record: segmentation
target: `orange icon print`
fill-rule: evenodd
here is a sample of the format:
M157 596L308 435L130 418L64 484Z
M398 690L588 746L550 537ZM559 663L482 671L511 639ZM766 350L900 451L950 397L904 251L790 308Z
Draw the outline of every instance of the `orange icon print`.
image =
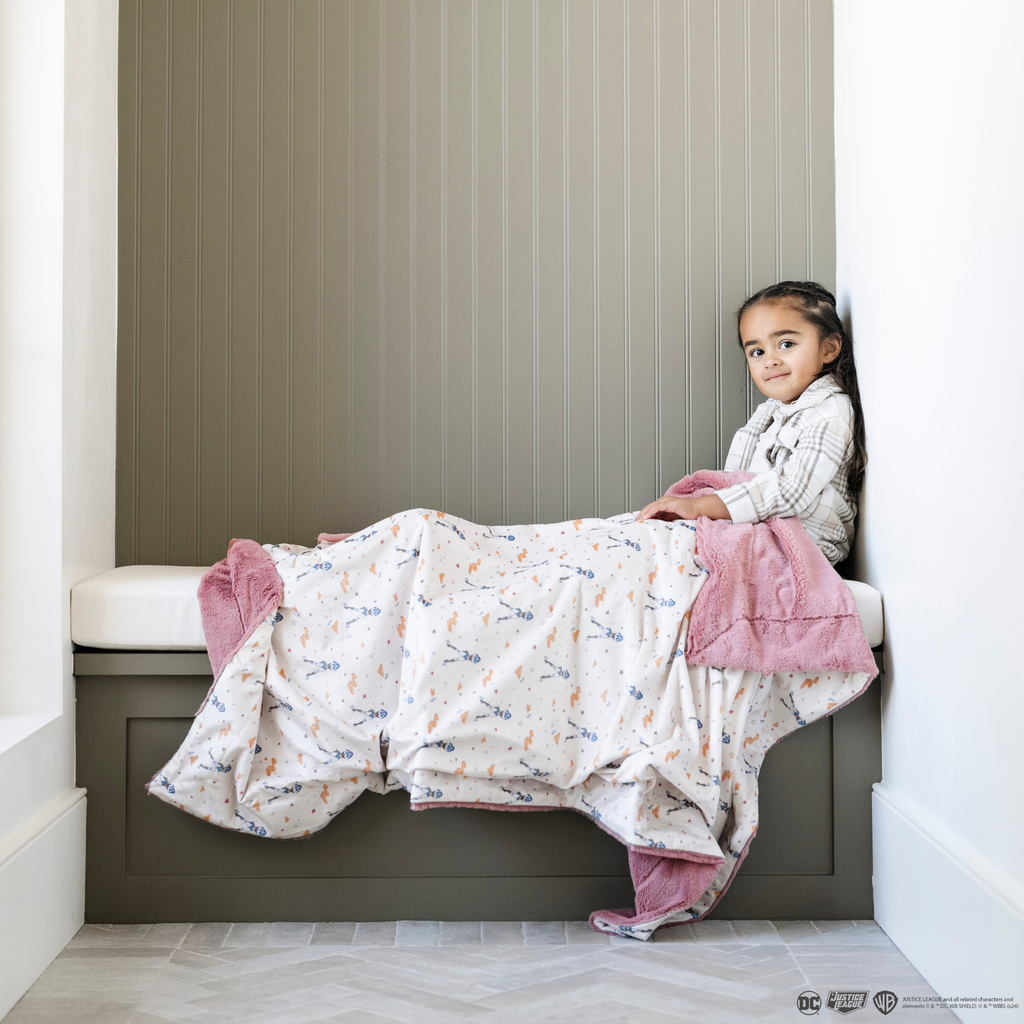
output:
M819 681L819 677L816 677L813 679L806 678L801 684L800 688L808 688L814 685Z
M530 730L529 735L524 742L524 751L528 750L533 741L534 735L533 730Z
M560 739L560 732L559 732L555 734L554 739L556 745L559 745Z
M347 571L345 571L341 580L340 585L344 593L348 594L347 593L348 586L350 585L350 579L349 575Z
M462 722L464 725L466 721L468 716L468 710L466 711L461 713L460 716Z
M396 523L392 525L391 530L393 537L397 538L397 536L400 530L400 523Z
M448 632L452 632L454 627L457 622L458 612L454 611L451 618L450 617L447 621Z
M522 664L515 670L515 674L517 678L517 679L521 679Z
M381 676L383 678L385 674L383 668L383 664L381 663L378 668L377 674Z
M230 724L225 727L220 729L218 735L221 740L225 739L230 733L233 727Z
M489 622L489 614L491 613L487 613L482 616L484 625L487 626Z
M303 632L302 636L300 638L300 642L305 649L307 643L310 638L308 627L306 627Z
M582 523L582 519L576 519L573 524L576 531L578 532Z
M251 678L252 673L244 672L242 674L241 681L244 683L250 676Z
M528 552L526 548L524 548L521 553L517 554L517 560L521 563L526 556Z
M439 720L439 716L436 712L432 721L428 722L428 735L436 728Z
M577 702L580 698L582 690L580 686L577 686L575 691L576 692L570 695L570 706L574 707Z
M601 693L600 697L602 702L607 702L607 697L608 691L607 689Z
M339 623L336 619L332 624L331 628L336 634L338 633Z
M601 593L596 597L595 602L595 607L599 607L600 603L605 599L606 595L606 588L602 587Z
M488 768L488 773L489 777L493 778L495 768L495 764L492 763Z
M666 753L665 759L665 763L675 759L679 756L679 749Z
M461 775L464 779L465 775L466 762L462 760L460 768L455 770L454 775Z
M648 576L649 580L649 584L653 584L654 580L658 574L658 566L655 566L655 568Z
M375 561L374 561L369 568L369 572L372 574L377 575L377 571L375 565Z
M400 638L404 638L406 630L406 620L403 615L400 619L400 623L397 628L397 631Z
M490 682L493 677L493 669L488 672L487 677L484 677L483 682L485 685Z
M580 629L575 629L572 633L574 643L577 642L581 631Z
M482 559L478 559L475 563L470 563L468 567L468 571L470 574L478 570L482 563Z
M654 712L652 708L643 718L642 720L645 728L649 728L652 722L654 717Z
M318 738L318 732L320 725L318 716L314 716L314 724L310 727L310 731L314 738Z
M350 681L347 685L347 689L349 690L350 694L354 694L357 687L357 678L355 672L351 673L351 677Z
M750 745L756 742L759 738L759 733L751 737L746 737L743 742L743 747L745 748Z
M555 638L557 633L557 627L553 627L552 631L547 637L547 646L550 650L551 645Z
M198 755L190 755L190 764L194 764L198 759ZM254 741L254 740L251 740L250 743L250 750Z
M272 758L270 766L267 767L266 771L266 775L269 777L276 772L276 759Z
M329 789L326 783L324 783L320 794L320 798L325 804L328 802L329 794Z

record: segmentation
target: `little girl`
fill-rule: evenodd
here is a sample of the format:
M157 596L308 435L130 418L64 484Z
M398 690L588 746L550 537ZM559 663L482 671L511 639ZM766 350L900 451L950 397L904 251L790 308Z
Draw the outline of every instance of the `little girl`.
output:
M847 556L853 539L856 504L866 465L864 426L852 346L837 313L834 296L818 283L785 281L764 289L747 299L737 312L738 338L755 385L767 398L733 439L725 465L725 471L747 470L754 478L704 497L664 497L647 505L636 518L694 519L700 515L742 523L762 522L773 517L799 516L804 528L833 566Z

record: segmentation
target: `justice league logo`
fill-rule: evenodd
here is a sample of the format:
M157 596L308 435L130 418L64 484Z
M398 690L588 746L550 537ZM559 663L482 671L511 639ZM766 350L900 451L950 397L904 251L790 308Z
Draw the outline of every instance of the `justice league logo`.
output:
M826 1004L828 1008L838 1013L845 1015L864 1008L869 994L867 991L830 991Z

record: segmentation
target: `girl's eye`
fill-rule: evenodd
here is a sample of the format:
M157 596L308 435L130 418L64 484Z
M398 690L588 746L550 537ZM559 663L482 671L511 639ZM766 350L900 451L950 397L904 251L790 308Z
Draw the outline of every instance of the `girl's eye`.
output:
M749 358L758 358L764 354L764 350L757 348L748 350L748 354Z
M796 343L791 340L783 340L780 344L780 349L791 347Z

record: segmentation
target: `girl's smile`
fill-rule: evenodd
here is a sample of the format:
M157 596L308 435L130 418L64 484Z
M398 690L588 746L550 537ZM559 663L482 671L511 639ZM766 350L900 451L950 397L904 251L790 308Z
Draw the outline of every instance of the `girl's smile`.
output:
M785 300L761 302L747 310L740 321L739 331L752 379L762 394L786 404L792 403L817 378L826 364L832 362L839 354L842 341L835 335L820 340L817 328L806 320L794 306Z

